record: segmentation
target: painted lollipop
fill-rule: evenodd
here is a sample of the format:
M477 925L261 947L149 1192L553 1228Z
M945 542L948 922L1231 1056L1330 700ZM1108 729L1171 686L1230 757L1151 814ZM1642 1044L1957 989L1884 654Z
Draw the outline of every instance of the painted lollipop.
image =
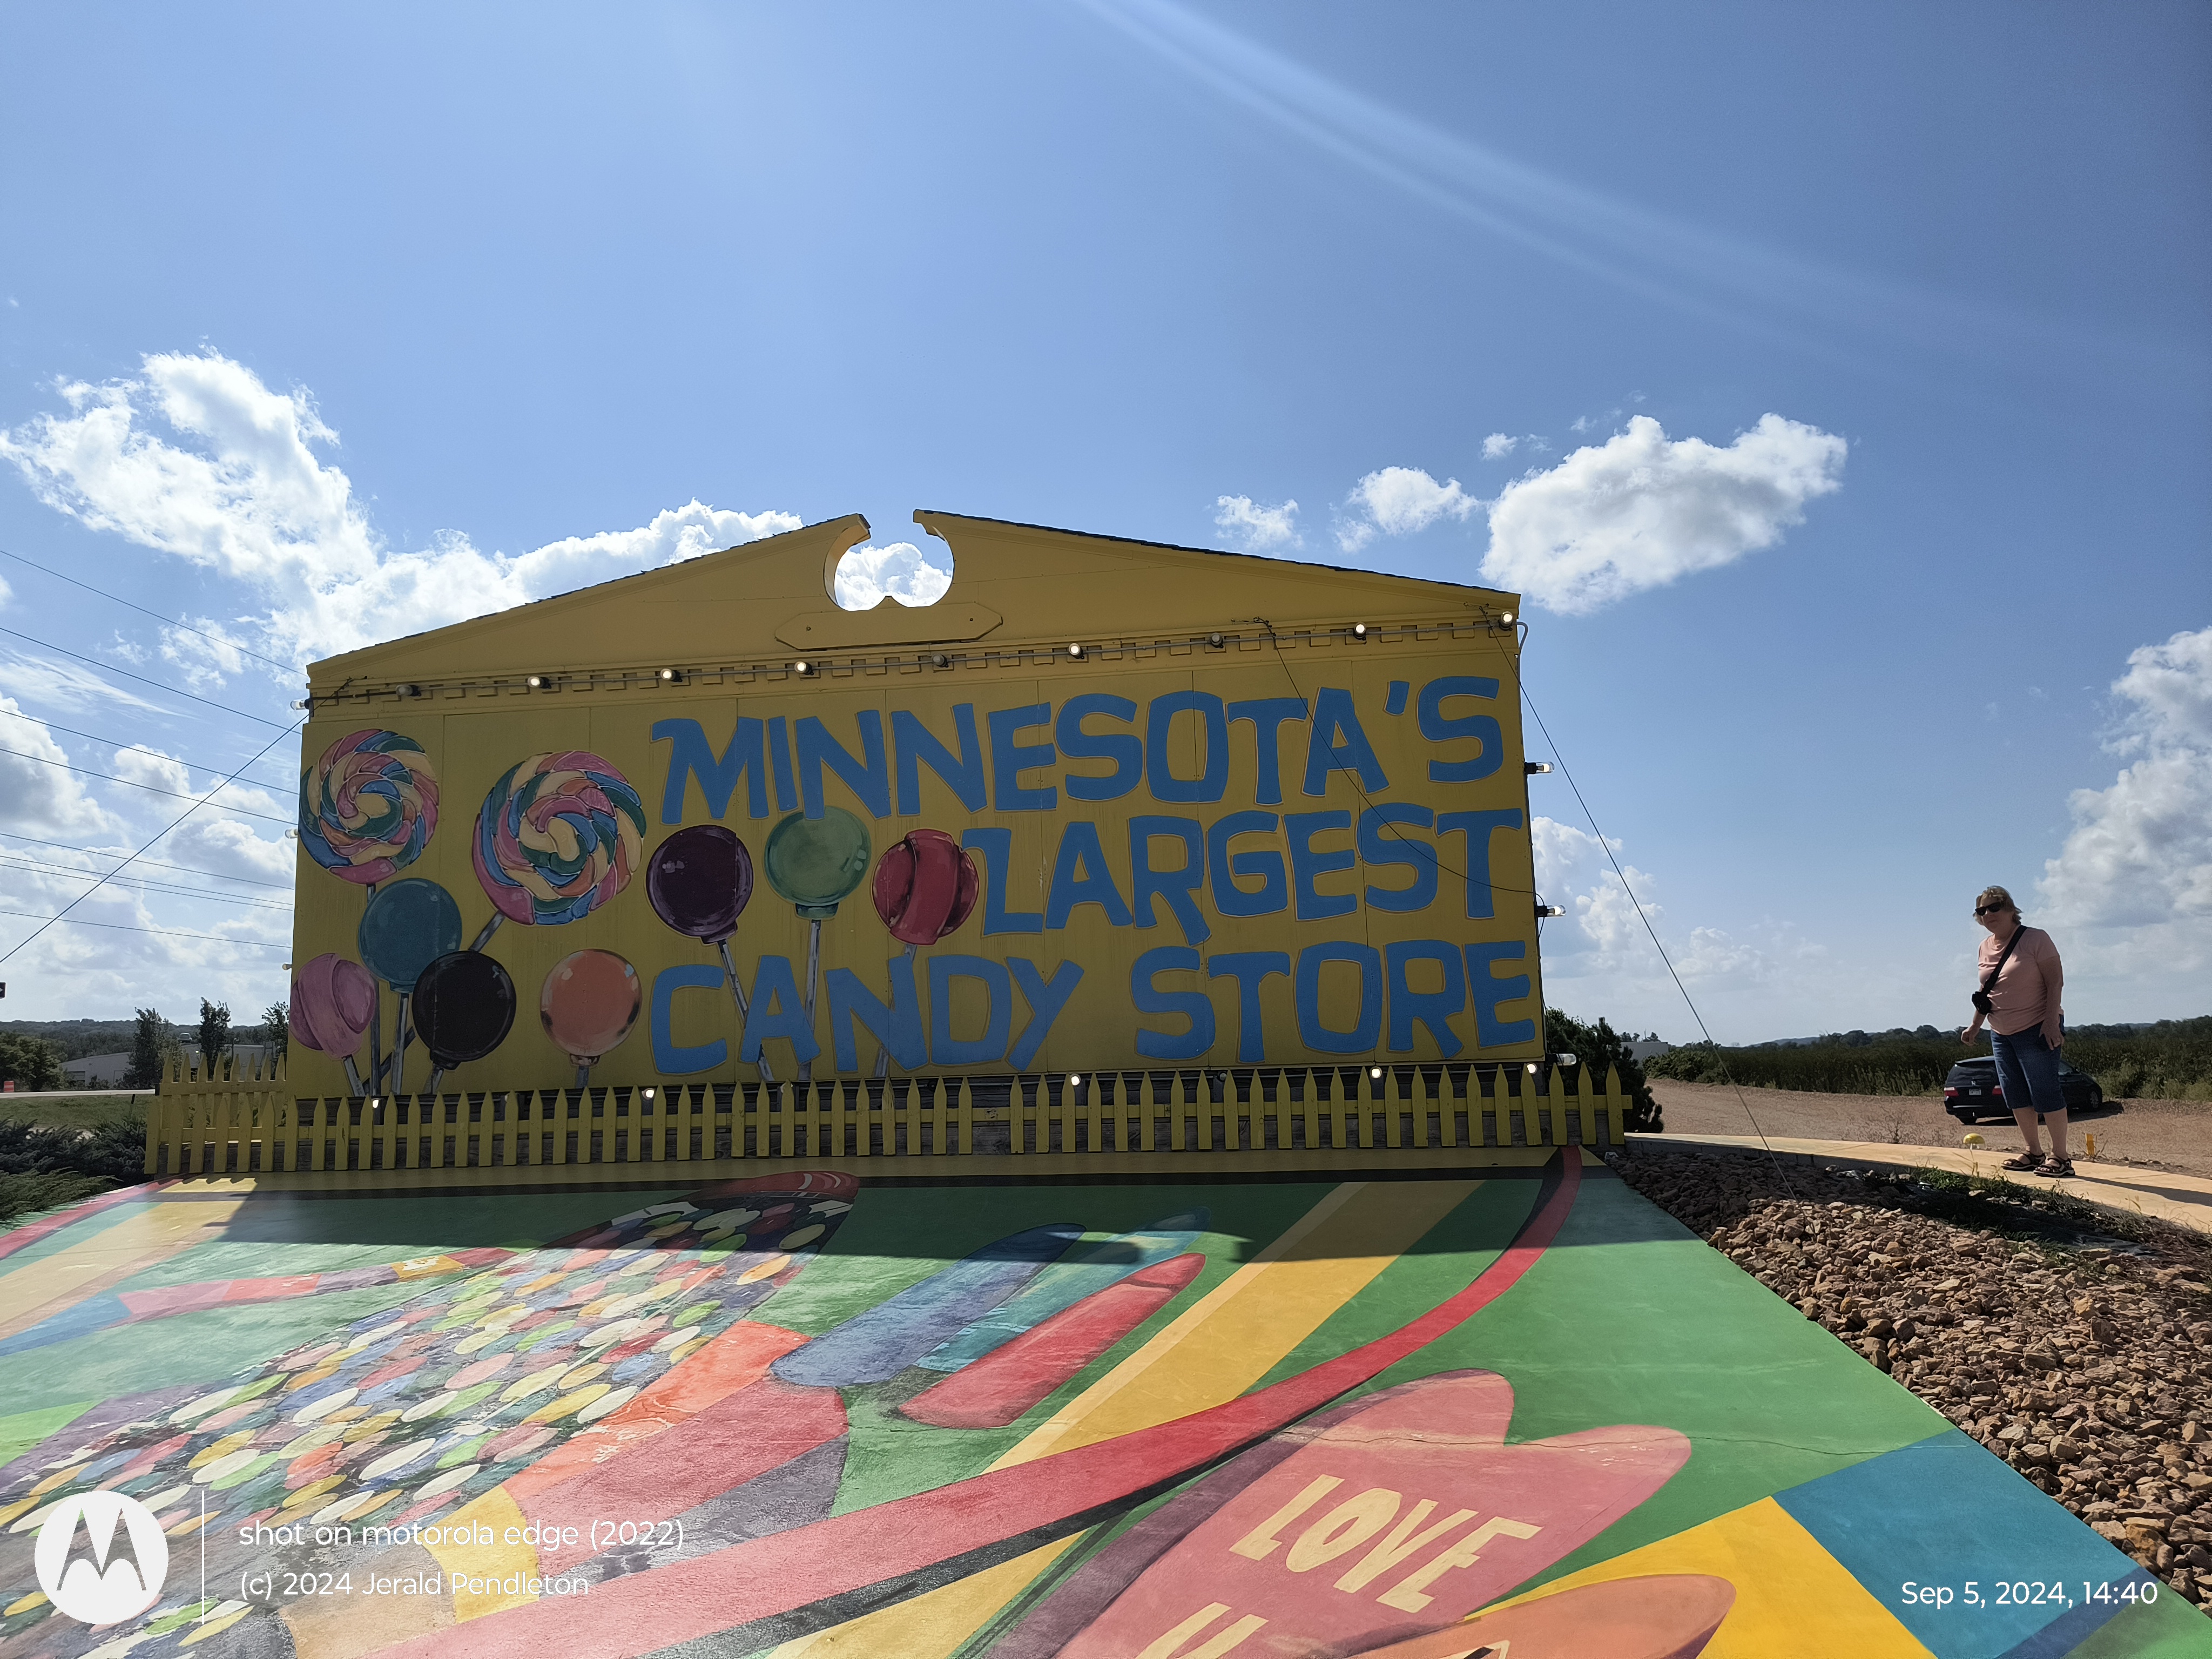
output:
M866 877L872 848L868 828L850 812L834 805L823 805L820 817L810 818L796 811L779 822L769 834L763 857L769 881L780 896L793 903L798 915L811 922L804 1006L809 1029L813 1026L818 977L821 924ZM803 1083L811 1080L811 1060L800 1062L797 1079Z
M334 953L325 953L305 963L294 977L289 1007L289 1029L292 1038L305 1048L341 1058L351 1092L357 1097L365 1092L354 1060L362 1037L374 1018L377 1001L376 982L366 969Z
M743 840L720 824L703 824L680 830L667 837L652 856L647 875L648 897L656 913L672 929L719 947L741 1026L749 1017L749 1004L728 944L752 892L754 876L751 857ZM758 1065L762 1081L772 1085L776 1081L764 1054Z
M980 874L973 857L946 831L925 828L913 830L888 850L878 865L872 887L874 904L893 938L906 943L908 960L915 960L921 945L936 944L962 926L974 909L980 889ZM887 1076L890 1057L888 1047L880 1049L874 1075Z
M547 1034L577 1067L576 1087L587 1086L590 1067L625 1038L635 1023L641 1006L641 988L635 969L625 958L611 951L588 948L565 957L550 971L541 990L540 1017Z
M390 731L364 728L337 739L301 777L298 825L301 845L318 864L344 880L371 886L389 878L419 857L437 824L439 786L428 756L414 739Z
M623 889L641 862L645 813L639 796L622 774L600 757L586 751L561 751L532 756L510 769L489 792L478 817L471 854L477 876L495 910L471 947L481 951L504 919L528 925L558 925L582 918Z
M434 1066L426 1091L434 1097L444 1073L457 1066L482 1059L498 1048L510 1030L518 1006L514 986L503 964L477 951L456 950L438 957L423 969L415 985L412 1009L415 1028L429 1054Z
M433 960L460 946L462 922L459 906L443 885L422 878L408 878L384 885L369 898L358 933L359 953L369 970L399 994L398 1014L390 1066L392 1093L404 1092L404 1055L410 1038L409 1025L410 999L420 975ZM380 1073L381 1065L373 1051L372 1061Z

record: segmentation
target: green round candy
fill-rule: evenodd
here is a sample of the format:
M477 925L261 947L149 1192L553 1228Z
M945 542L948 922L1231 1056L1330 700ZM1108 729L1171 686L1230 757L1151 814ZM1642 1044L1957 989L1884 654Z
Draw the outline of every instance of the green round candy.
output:
M870 868L872 847L868 827L850 812L834 805L823 805L822 817L811 819L797 811L780 821L768 836L763 860L769 881L780 896L793 904L799 917L817 920L835 916L839 902L860 885Z

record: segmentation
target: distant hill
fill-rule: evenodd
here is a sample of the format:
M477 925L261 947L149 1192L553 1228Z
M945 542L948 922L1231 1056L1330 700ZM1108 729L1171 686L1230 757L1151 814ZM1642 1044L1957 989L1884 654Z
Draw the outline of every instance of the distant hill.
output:
M1897 1027L1881 1031L1856 1030L1771 1040L1745 1046L1765 1048L1830 1045L1862 1048L1879 1042L1905 1040L1929 1040L1954 1036L1966 1020L1963 1018L1945 1027L1924 1024L1917 1028ZM2067 1036L2104 1038L2120 1038L2176 1024L2174 1021L2068 1025Z
M132 1046L136 1026L135 1019L109 1020L82 1019L45 1021L0 1021L0 1032L40 1038L55 1047L64 1061L93 1054L129 1050Z

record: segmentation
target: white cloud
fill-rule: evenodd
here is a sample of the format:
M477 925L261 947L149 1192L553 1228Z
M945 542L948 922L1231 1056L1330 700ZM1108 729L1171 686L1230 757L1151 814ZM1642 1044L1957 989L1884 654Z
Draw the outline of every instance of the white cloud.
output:
M0 687L40 704L75 712L118 707L167 714L173 712L111 682L84 666L43 656L0 648Z
M1584 614L1637 592L1666 585L1689 573L1720 567L1778 541L1785 529L1802 522L1807 501L1838 489L1847 449L1845 440L1771 413L1724 449L1695 438L1668 440L1656 419L1638 415L1607 442L1575 450L1555 467L1510 483L1490 507L1491 545L1480 568L1484 579L1563 614Z
M1292 498L1276 507L1267 507L1244 495L1218 496L1215 522L1227 542L1239 551L1261 555L1304 545L1295 524L1299 504Z
M4 608L12 598L12 590L4 579L0 579L0 608Z
M2044 910L2035 921L2081 935L2078 971L2154 979L2202 969L2212 963L2212 627L2136 649L2112 690L2129 705L2106 748L2129 762L2105 790L2076 789L2069 799L2074 825L2057 857L2048 861L2039 884Z
M1427 471L1418 469L1389 466L1364 476L1353 488L1346 503L1353 514L1337 529L1340 544L1347 551L1356 551L1379 533L1395 536L1419 532L1444 518L1465 521L1481 503L1463 490L1455 478L1439 484Z
M1570 914L1543 924L1542 951L1547 979L1575 982L1577 1000L1611 1003L1617 1010L1646 1010L1653 1017L1681 1006L1644 918L1666 939L1665 909L1654 897L1658 878L1624 860L1617 874L1607 850L1618 858L1624 844L1610 837L1606 846L1584 830L1537 815L1530 823L1538 888L1545 902L1565 905ZM1713 927L1695 927L1686 939L1670 941L1674 969L1686 984L1735 988L1772 978L1778 968L1772 954ZM1623 873L1635 891L1633 902L1620 879Z
M872 610L887 595L908 606L927 606L943 597L951 583L950 562L939 562L945 556L905 541L878 547L865 544L848 550L839 565L835 585L835 600L842 609Z
M1581 416L1570 423L1570 429L1578 434L1584 434L1595 428L1596 422L1591 416Z
M338 442L307 392L273 392L245 365L213 353L149 355L137 379L58 387L68 410L0 433L0 455L14 464L43 501L88 525L215 570L246 586L264 611L219 630L252 639L254 649L303 661L437 626L799 526L793 514L723 511L694 501L635 529L568 538L519 555L481 552L460 532L442 532L425 550L393 551L375 533L344 472L316 455ZM162 652L202 679L238 671L224 649L170 630Z
M1520 440L1516 437L1500 432L1489 434L1484 441L1481 452L1484 459L1498 459L1510 455L1519 447Z
M70 758L43 722L24 716L20 705L12 698L1 695L0 749L16 752L0 754L0 826L27 834L70 835L100 833L112 825L111 817L88 793L83 779L63 769ZM7 884L10 895L16 891L13 876ZM25 908L17 902L5 908Z

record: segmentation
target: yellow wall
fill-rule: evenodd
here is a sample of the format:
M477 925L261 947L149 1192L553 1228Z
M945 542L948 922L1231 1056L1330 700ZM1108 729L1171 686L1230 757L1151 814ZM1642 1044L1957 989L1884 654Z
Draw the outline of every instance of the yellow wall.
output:
M1510 595L937 517L960 562L953 592L936 608L837 614L803 592L867 526L850 520L318 666L302 769L347 732L383 728L417 742L438 783L437 828L403 876L438 881L453 896L470 939L494 913L469 858L485 792L516 762L551 750L595 753L635 790L646 856L678 827L720 820L748 846L756 887L730 945L766 1030L762 963L781 957L804 991L809 927L770 884L763 853L769 830L806 804L775 775L773 732L791 744L808 716L858 760L868 722L881 722L884 764L863 788L821 767L821 799L867 825L871 868L909 830L930 826L966 841L983 872L985 896L959 930L919 954L916 985L931 1069L1074 1071L1162 1064L1309 1063L1524 1057L1541 1048L1532 874ZM520 1003L514 1030L495 1055L449 1074L447 1088L556 1086L574 1071L539 1025L539 988L561 958L586 947L617 952L636 968L646 1004L635 1031L592 1071L593 1083L755 1077L727 989L708 982L716 951L670 929L650 906L642 863L619 893L580 920L542 927L505 921L485 947L509 969ZM1094 825L1118 901L1133 902L1130 820L1146 814L1209 830L1237 811L1273 815L1229 844L1242 860L1282 865L1284 884L1327 915L1224 915L1211 870L1194 895L1194 925L1164 900L1123 926L1093 902L1044 927L1062 842ZM1127 699L1131 722L1093 714L1084 726L1143 744L1145 770L1113 800L1074 799L1069 781L1112 775L1112 763L1059 755L1015 775L994 748L992 714L1042 705L1046 721L1008 732L999 744L1054 745L1054 720L1074 697ZM865 880L822 927L815 1075L839 1071L828 972L844 969L887 1005L904 947L890 938ZM1012 978L996 1052L946 1048L987 1034L990 980L951 976L950 1019L932 1020L931 958L1027 961L1044 981L1073 962L1082 976L1041 1042L1024 1042L1037 1016ZM1400 823L1395 835L1438 858L1434 894L1413 911L1375 902L1416 880L1413 868L1360 858L1357 827L1377 808L1429 816L1496 812L1474 836ZM295 962L332 951L354 959L365 893L301 853ZM961 708L973 710L982 799L972 804L923 764L916 799L902 800L901 710L957 753ZM1270 952L1291 968L1258 981L1263 1035L1246 1032L1238 979L1209 975L1228 954ZM1158 627L1108 633L1080 579L1104 571L1103 592L1146 589ZM1286 698L1304 705L1272 733L1279 789L1270 790L1253 720L1226 720L1234 705ZM758 757L717 815L690 761L719 762L735 740ZM1299 881L1289 846L1294 815L1334 813L1345 826L1307 832L1316 863L1352 863ZM295 1052L292 1075L304 1088L343 1091L337 1060ZM723 599L780 585L800 592L731 623ZM985 629L978 641L907 640L959 608L960 629ZM877 1038L856 1020L845 1075L874 1071ZM792 672L791 634L823 630L812 676ZM1167 719L1163 744L1147 742L1155 702L1177 695L1201 706ZM1157 994L1203 998L1193 1015L1140 1009L1148 981ZM764 1050L780 1080L797 1069L792 1037L769 1035ZM1464 980L1472 994L1412 1019L1413 995L1445 996ZM1224 709L1226 759L1208 753L1212 699ZM1399 968L1394 947L1426 940L1454 965L1423 956ZM1155 866L1182 861L1176 838L1150 842ZM1464 683L1423 714L1424 691L1450 679ZM1303 959L1312 985L1302 1023L1296 986ZM429 1069L418 1047L406 1062L412 1087ZM1497 740L1468 732L1468 716L1496 721ZM1352 765L1363 739L1374 757L1364 783ZM1483 775L1455 782L1430 775L1456 765ZM1313 956L1331 945L1372 966ZM1377 828L1370 852L1401 846ZM1014 805L1017 787L1054 797ZM1469 883L1486 853L1490 881Z

